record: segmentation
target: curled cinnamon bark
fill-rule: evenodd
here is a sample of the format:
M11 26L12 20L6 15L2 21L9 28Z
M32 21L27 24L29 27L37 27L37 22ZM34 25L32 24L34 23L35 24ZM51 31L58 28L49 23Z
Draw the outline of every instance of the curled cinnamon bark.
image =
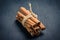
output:
M42 29L43 31L45 28L45 26L41 23L43 22L41 22L31 14L31 12L23 7L20 7L19 11L17 13L16 18L19 22L23 23L22 24L26 29L31 35L32 36L39 35ZM24 21L24 23L21 22ZM28 18L27 19L27 17L28 17ZM24 24L25 25L23 25L23 24Z

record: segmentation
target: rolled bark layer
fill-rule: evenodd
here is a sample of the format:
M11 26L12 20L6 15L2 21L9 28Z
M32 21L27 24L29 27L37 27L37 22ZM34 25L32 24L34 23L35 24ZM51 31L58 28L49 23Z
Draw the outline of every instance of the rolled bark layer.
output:
M43 22L41 22L31 14L31 12L23 7L20 7L19 11L17 13L16 18L21 24L22 23L22 25L26 28L26 29L31 35L32 36L39 35L42 29L43 31L45 28L45 26L41 23ZM24 22L23 24L22 22L24 21ZM30 16L31 16L31 17L30 18ZM28 18L27 19L27 17L28 17Z

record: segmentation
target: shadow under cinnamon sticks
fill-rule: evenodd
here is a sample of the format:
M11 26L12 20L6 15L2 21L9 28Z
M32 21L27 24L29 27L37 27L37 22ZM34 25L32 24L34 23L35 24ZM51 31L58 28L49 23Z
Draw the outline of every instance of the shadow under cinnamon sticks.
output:
M19 27L22 32L24 36L31 39L31 38L36 38L40 36L40 37L44 35L42 32L37 36L34 36L32 37L29 33L23 26L18 20L15 20L16 25Z

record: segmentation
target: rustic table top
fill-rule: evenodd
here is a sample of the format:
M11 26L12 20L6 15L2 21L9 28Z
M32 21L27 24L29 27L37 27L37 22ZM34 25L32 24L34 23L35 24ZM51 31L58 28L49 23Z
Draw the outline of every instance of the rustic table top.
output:
M60 40L60 2L59 4L60 1L58 0L28 0L30 1L26 0L0 0L0 5L1 3L0 8L0 18L1 16L0 21L0 40ZM16 22L16 17L15 17L19 8L19 7L23 6L27 8L28 10L29 8L28 3L31 2L32 6L33 12L37 14L39 19L46 27L47 28L43 31L42 31L41 35L40 35L36 37L30 37L27 32L23 27L17 20Z

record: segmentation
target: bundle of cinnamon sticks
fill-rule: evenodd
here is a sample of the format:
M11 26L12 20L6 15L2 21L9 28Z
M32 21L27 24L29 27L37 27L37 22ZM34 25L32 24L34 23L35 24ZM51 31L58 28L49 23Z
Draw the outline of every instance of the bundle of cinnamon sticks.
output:
M39 35L42 29L43 31L45 28L46 27L42 24L43 23L39 21L38 18L34 17L31 13L30 11L23 7L20 7L19 11L17 12L16 19L21 23L23 23L21 24L25 27L23 28L27 28L26 29L31 35L32 36Z

